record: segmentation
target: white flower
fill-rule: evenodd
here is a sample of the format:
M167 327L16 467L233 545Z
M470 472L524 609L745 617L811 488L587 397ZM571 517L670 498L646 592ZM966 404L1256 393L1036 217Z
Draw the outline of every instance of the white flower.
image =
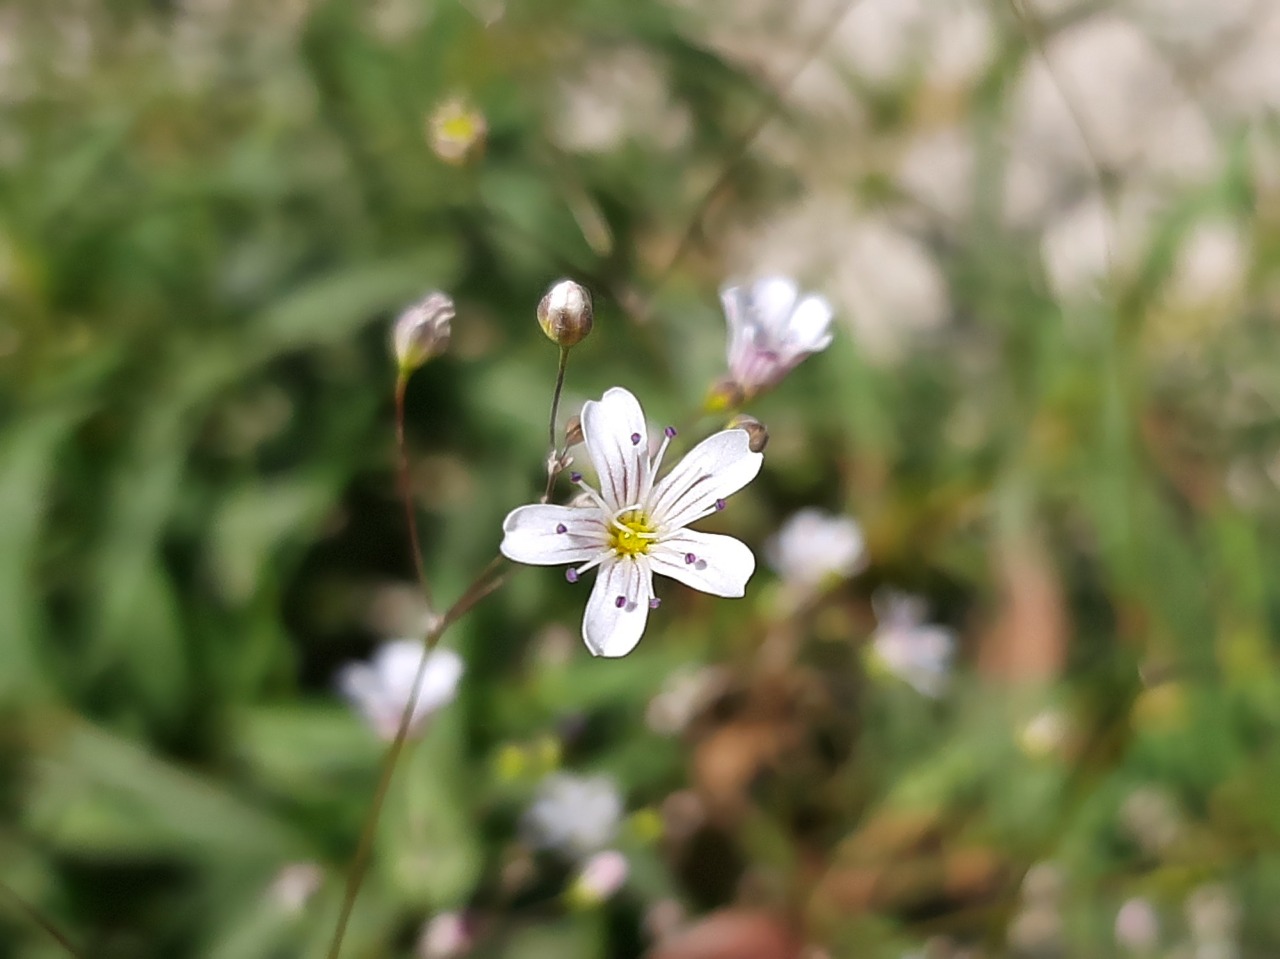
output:
M791 279L771 276L746 285L724 287L720 294L729 330L728 361L730 373L739 386L749 395L775 385L808 355L825 349L833 339L830 330L833 310L825 299L816 295L800 296L798 287Z
M268 891L269 900L282 911L292 916L302 912L307 903L323 883L324 875L322 867L315 862L303 861L288 864L282 867L273 880Z
M1018 743L1025 755L1034 758L1045 758L1061 749L1066 742L1071 732L1070 718L1059 709L1047 708L1037 713L1022 726L1018 733Z
M339 689L382 739L390 741L395 737L405 707L409 700L423 651L421 642L409 638L384 644L369 663L351 663L342 668L338 680ZM465 668L461 656L449 649L435 649L429 653L411 722L411 730L420 725L427 717L452 701Z
M950 630L924 622L924 602L917 597L890 592L873 597L873 607L877 615L878 627L872 639L873 654L880 665L910 685L923 695L935 698L941 695L949 678L950 664L954 649L954 637Z
M786 582L808 589L815 588L830 578L851 576L863 567L865 560L865 541L858 523L850 517L834 515L815 508L807 508L799 511L788 520L766 546L766 555L770 564Z
M606 850L595 854L585 862L570 889L570 897L584 905L592 905L602 903L611 898L625 883L629 873L629 863L625 855L615 850Z
M1118 911L1115 921L1115 940L1126 952L1140 954L1152 953L1159 943L1159 919L1155 909L1149 900L1142 898L1133 898L1126 901Z
M544 779L531 806L526 810L522 822L523 830L529 842L537 848L555 850L576 858L588 856L609 844L617 834L623 811L623 801L614 781L606 776L585 777L559 772Z
M586 448L602 484L599 493L584 483L579 473L571 477L584 489L587 499L578 506L530 505L514 509L504 520L501 553L514 561L536 565L581 564L565 572L571 583L591 567L600 567L583 619L583 639L593 654L615 657L627 655L641 639L649 611L659 606L653 587L653 573L660 573L693 588L721 597L741 597L756 564L751 549L732 537L687 530L688 524L724 508L725 498L751 481L761 468L763 456L750 450L748 433L740 429L718 432L697 445L660 482L654 482L662 456L676 430L667 427L664 443L652 461L648 452L646 423L639 403L628 390L614 387L601 400L584 403L581 418Z
M465 915L459 912L443 912L434 916L423 928L417 944L416 952L420 959L452 959L467 953L473 944L473 936Z

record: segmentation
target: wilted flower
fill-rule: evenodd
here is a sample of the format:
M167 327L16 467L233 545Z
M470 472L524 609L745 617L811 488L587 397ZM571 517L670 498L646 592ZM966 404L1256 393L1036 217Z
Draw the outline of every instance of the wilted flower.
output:
M429 117L427 128L428 142L434 154L444 162L456 165L462 165L483 149L487 132L487 124L483 115L461 98L453 97L441 103Z
M429 360L443 353L448 347L455 310L453 300L442 292L434 291L417 303L402 312L396 321L393 332L393 346L395 357L402 373L412 372Z
M563 348L569 348L580 342L591 332L593 324L593 312L590 293L581 285L566 278L555 283L541 300L537 308L538 322L548 338Z
M323 881L324 873L320 865L314 862L305 861L288 864L281 868L273 880L268 891L269 899L282 911L289 914L299 914L310 899L320 887Z
M942 694L948 680L955 641L951 630L924 622L924 603L919 598L893 592L880 594L872 600L879 626L872 639L873 654L877 663L924 695L936 698Z
M380 737L388 741L394 739L405 707L409 701L423 652L423 645L418 640L406 639L383 644L369 663L354 663L346 665L339 674L338 683L341 691ZM411 721L411 730L416 729L427 717L452 701L464 669L463 661L457 653L447 649L429 651Z
M1158 945L1159 933L1159 920L1156 912L1150 901L1144 898L1132 898L1125 902L1118 911L1115 920L1115 938L1118 945L1124 950L1141 955L1153 952Z
M529 842L537 848L554 850L575 858L585 857L607 846L617 834L623 811L623 800L614 781L606 776L580 776L568 773L558 773L547 777L540 785L534 800L522 818L523 830Z
M572 901L583 906L593 906L607 901L623 886L629 873L629 862L622 853L615 850L605 850L590 857L583 866L569 890L569 896Z
M724 287L720 294L729 330L728 363L731 375L747 396L774 386L808 355L825 349L833 339L830 330L833 310L825 299L816 295L800 296L798 287L791 279L772 276L747 285Z
M805 589L813 589L832 579L847 577L859 571L865 563L865 543L859 524L850 517L831 514L815 508L805 508L793 515L766 545L766 555L770 564L786 582Z
M463 955L470 950L474 940L469 924L465 915L459 912L443 912L434 916L423 928L418 941L416 952L419 959L452 959Z
M641 639L649 611L660 606L653 590L653 574L659 573L714 596L741 597L756 565L751 549L732 537L687 530L687 525L724 508L725 498L750 482L760 469L764 456L750 451L750 438L744 430L725 430L697 444L662 481L654 483L662 456L675 430L669 426L657 454L651 461L646 444L647 428L642 409L631 392L615 386L601 400L584 403L581 417L586 448L603 486L598 494L575 473L572 477L589 499L580 506L530 505L515 509L504 519L501 553L514 561L537 565L582 564L565 572L571 583L588 569L601 567L583 615L583 637L592 654L617 657L627 655Z

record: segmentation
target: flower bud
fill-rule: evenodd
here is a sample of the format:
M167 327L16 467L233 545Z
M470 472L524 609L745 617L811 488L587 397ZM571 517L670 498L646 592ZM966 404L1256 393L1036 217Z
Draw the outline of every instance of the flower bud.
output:
M442 292L434 291L416 304L403 311L395 323L393 334L393 346L395 357L402 373L412 372L433 358L442 354L448 347L455 310L453 300Z
M727 429L742 429L748 433L750 451L758 453L763 452L768 443L769 437L768 431L764 424L752 416L744 414L739 414L731 419L727 425Z
M582 443L584 439L584 435L580 415L574 414L567 422L565 428L565 448L567 449Z
M713 384L707 394L704 405L706 410L711 413L720 413L736 409L744 403L746 398L743 388L731 377L724 377Z
M585 338L591 331L593 323L593 313L590 294L583 286L570 280L565 279L556 283L541 300L537 309L538 321L545 334L562 348L570 348Z

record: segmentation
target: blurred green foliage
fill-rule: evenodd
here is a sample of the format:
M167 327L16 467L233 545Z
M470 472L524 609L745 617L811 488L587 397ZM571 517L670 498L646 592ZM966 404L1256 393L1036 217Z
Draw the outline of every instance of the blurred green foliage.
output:
M0 705L3 714L0 958L45 959L65 954L9 896L31 905L91 957L324 956L384 748L334 693L334 670L384 639L367 619L371 597L414 576L395 486L388 326L398 309L433 287L455 296L454 348L410 383L408 429L428 573L439 596L455 598L495 552L503 514L538 495L555 355L533 321L538 296L562 274L594 289L597 330L573 353L565 409L620 383L686 435L719 425L695 411L722 369L723 325L713 297L728 261L717 227L802 193L804 176L742 141L768 113L802 144L821 132L773 83L721 55L703 34L716 13L644 0L525 0L494 18L463 3L10 2L0 12ZM1262 204L1254 147L1279 143L1274 123L1217 129L1226 159L1208 180L1171 195L1136 261L1098 296L1069 301L1050 291L1037 237L998 214L1010 78L1041 54L1006 7L993 5L999 53L959 110L981 154L970 217L958 228L917 225L947 281L948 323L882 364L849 331L753 409L773 434L764 473L717 522L758 551L794 509L814 503L858 517L868 537L869 570L794 608L763 561L745 600L727 603L671 587L638 652L622 662L592 660L575 639L583 598L555 570L525 569L445 638L469 663L460 696L407 752L389 796L343 955L406 957L431 914L463 907L479 918L478 956L634 956L648 948L645 913L672 898L693 916L735 902L765 909L832 956L901 956L933 935L990 955L1115 955L1115 910L1132 895L1155 903L1170 950L1195 931L1182 906L1194 889L1221 882L1241 915L1237 955L1265 957L1280 949L1280 825L1271 791L1280 782L1279 525L1280 214ZM543 773L558 765L613 775L633 816L619 841L633 869L624 893L593 911L565 905L566 866L520 849L517 821ZM638 49L654 61L690 122L678 148L636 136L598 154L568 150L552 135L561 85L583 60ZM954 691L938 703L864 669L874 588L910 587L961 637ZM1230 219L1250 240L1242 290L1197 308L1167 306L1181 242L1206 218ZM721 671L722 691L677 738L648 727L645 709L673 675L707 663ZM484 154L454 166L432 154L427 118L461 92L488 123ZM870 90L861 144L870 157L924 115L918 76L896 91ZM1028 938L1026 870L1052 860L1060 874L1048 937ZM840 186L865 204L920 214L881 169L852 163ZM283 907L271 884L290 863L319 863L324 882L303 908ZM678 834L669 798L694 788L703 805L693 838ZM1047 710L1066 725L1044 748L1026 745L1026 723ZM644 828L663 809L665 838Z

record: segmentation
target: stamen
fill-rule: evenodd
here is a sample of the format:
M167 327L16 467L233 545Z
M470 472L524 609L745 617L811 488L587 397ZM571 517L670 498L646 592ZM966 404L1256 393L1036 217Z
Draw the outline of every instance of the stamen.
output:
M716 500L714 505L716 510L719 511L725 509L726 505L725 500L721 498Z
M694 564L697 560L696 554L689 552L684 555L684 561L686 565L690 565Z
M562 523L556 525L556 534L563 534L567 533L567 526Z
M570 568L565 571L565 578L570 583L576 583L579 578L579 574L577 570L573 568Z
M673 426L667 426L664 430L665 436L669 439L674 438L677 434L677 429Z
M649 609L658 609L661 604L661 599L657 597L652 597L649 601Z
M582 482L583 478L582 474L575 471L570 474L570 478L571 482L577 484Z
M641 441L642 437L640 433L633 433L630 438L633 445L639 445Z
M622 610L626 605L626 597L623 595L618 595L615 600L615 607Z

